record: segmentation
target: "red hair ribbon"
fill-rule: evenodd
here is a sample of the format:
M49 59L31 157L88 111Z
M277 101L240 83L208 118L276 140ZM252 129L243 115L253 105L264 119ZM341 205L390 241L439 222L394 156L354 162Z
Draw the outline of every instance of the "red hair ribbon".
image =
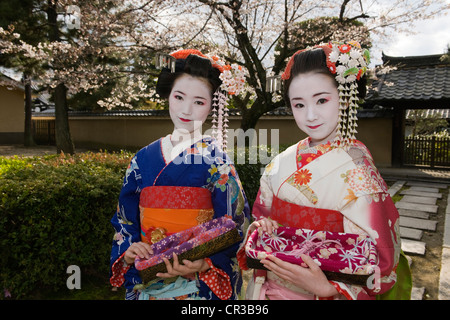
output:
M210 60L212 64L213 67L217 69L222 73L224 71L223 67L216 63L215 62L214 60L203 54L199 50L195 49L184 49L180 50L170 54L170 56L174 57L176 59L186 59L189 55L193 54Z
M300 50L295 53L292 56L289 61L284 72L281 76L282 79L285 80L289 79L291 75L291 70L294 63L294 57L299 54L305 51L314 50L312 49L321 48L325 52L327 63L328 68L329 66L331 73L332 71L329 65L333 64L329 61L329 56L331 52L331 50L332 46L330 42L329 44L321 45L317 45L313 47L305 49Z

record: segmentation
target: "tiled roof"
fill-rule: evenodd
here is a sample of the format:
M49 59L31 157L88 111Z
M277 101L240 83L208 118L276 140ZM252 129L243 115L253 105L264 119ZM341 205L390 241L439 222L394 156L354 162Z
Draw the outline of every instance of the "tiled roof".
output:
M383 75L378 75L379 80L374 82L368 93L367 102L377 103L389 101L429 101L446 100L447 106L450 99L450 64L443 63L440 59L442 55L419 56L413 57L391 57L383 55L383 64L389 66L397 68Z
M450 109L426 109L424 110L417 110L419 111L418 115L415 116L419 116L421 118L431 118L435 117L443 119L450 119ZM406 118L408 119L412 118L412 114L410 113L414 110L407 110L406 113Z
M69 111L69 116L72 117L159 117L169 117L169 110L120 110L118 111L90 112L91 111ZM382 109L365 109L359 108L357 116L361 118L386 117L391 117L391 113L390 110ZM285 106L286 107L281 107L263 114L266 116L283 116L292 117L292 110ZM33 117L54 117L55 115L54 109L48 109L41 112L33 112ZM240 117L242 113L237 109L229 109L229 116Z
M114 110L110 111L106 110L103 112L81 111L69 111L69 115L73 117L79 116L86 117L142 117L169 116L169 110L163 110L148 109L144 110Z
M3 74L0 71L0 86L4 86L5 87L9 90L16 89L24 91L24 87L22 83L18 81L17 81L12 78L8 76Z

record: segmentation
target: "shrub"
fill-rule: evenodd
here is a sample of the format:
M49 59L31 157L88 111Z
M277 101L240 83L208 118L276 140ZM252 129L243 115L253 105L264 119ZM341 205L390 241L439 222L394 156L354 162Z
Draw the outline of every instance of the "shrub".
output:
M0 158L0 244L2 251L0 258L0 289L8 289L13 298L24 297L37 288L50 288L56 290L66 286L67 275L66 270L69 265L78 265L83 272L93 270L107 274L112 233L109 221L114 213L124 173L130 158L130 154L88 153L74 156L49 156L30 158Z
M252 150L253 154L251 156L248 148L238 148L231 157L233 158L234 163L248 200L250 207L252 207L258 192L260 184L260 178L269 160L268 157L272 158L277 155L277 152L270 147L263 145L258 146L256 151ZM286 149L289 145L280 145L278 149L278 153L280 153ZM261 155L264 155L264 161L261 161ZM242 159L246 159L244 163L241 163Z

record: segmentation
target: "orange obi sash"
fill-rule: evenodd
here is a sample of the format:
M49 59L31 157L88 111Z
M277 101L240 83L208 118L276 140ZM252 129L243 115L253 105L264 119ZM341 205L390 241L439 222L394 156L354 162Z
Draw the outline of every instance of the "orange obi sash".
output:
M168 235L182 231L212 219L214 214L211 198L211 194L209 190L203 188L197 187L161 186L150 186L143 189L140 196L140 206L141 238L143 242L146 242L151 244L157 242Z
M271 218L284 226L321 231L344 232L343 223L343 215L339 211L319 208L310 207L298 205L282 200L275 196L274 195L271 210Z

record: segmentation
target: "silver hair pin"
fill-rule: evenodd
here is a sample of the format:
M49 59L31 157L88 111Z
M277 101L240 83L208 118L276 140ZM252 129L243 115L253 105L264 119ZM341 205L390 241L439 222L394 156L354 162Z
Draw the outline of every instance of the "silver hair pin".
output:
M155 65L157 69L168 68L169 68L172 73L176 72L175 71L176 58L175 60L175 58L167 54L161 53L157 53L155 59Z
M282 83L281 76L270 76L266 77L266 92L272 92L281 91L282 85Z

